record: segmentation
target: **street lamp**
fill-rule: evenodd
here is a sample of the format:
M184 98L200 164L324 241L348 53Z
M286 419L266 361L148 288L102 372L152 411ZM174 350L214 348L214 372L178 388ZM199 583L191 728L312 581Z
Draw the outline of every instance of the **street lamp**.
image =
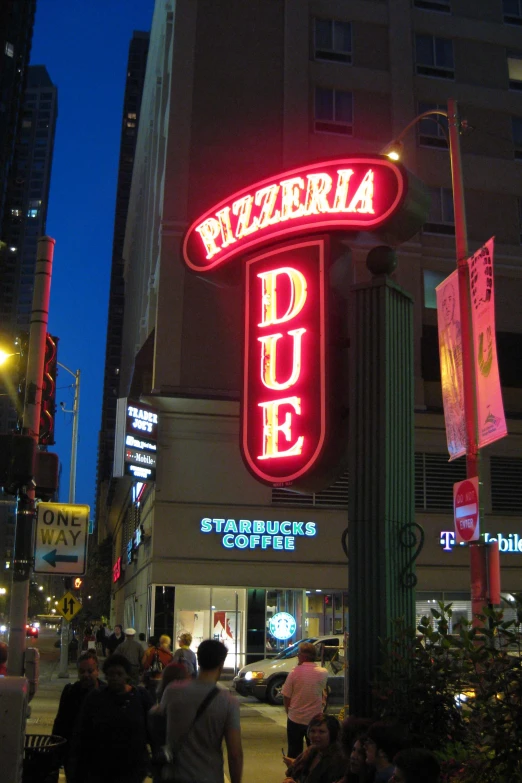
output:
M385 153L393 160L399 160L402 140L411 128L424 118L431 117L442 126L447 139L451 164L452 186L454 213L459 298L461 317L462 355L464 413L467 439L466 460L466 478L480 477L480 454L477 443L477 418L472 347L471 310L469 288L468 247L460 141L460 132L462 125L458 115L457 101L449 98L447 111L439 109L429 110L418 115L404 128L396 139L385 149ZM473 625L479 625L476 616L482 612L485 603L487 602L485 564L481 556L481 543L470 543L471 592ZM449 135L438 117L447 118Z
M72 504L75 500L76 469L78 438L78 421L79 407L80 385L80 378L81 374L79 369L74 372L62 363L57 362L58 366L65 370L75 379L73 408L70 410L65 409L64 403L60 403L63 413L73 413L72 440L69 485L69 493L68 502Z
M78 438L78 427L80 384L80 378L81 374L79 369L74 372L64 364L57 362L58 366L65 370L75 379L74 390L74 398L72 411L66 409L64 403L60 403L63 413L73 413L72 439L69 481L69 493L68 502L73 505L75 501L76 471ZM60 663L58 674L58 678L68 678L68 656L69 634L69 623L63 618L61 630Z

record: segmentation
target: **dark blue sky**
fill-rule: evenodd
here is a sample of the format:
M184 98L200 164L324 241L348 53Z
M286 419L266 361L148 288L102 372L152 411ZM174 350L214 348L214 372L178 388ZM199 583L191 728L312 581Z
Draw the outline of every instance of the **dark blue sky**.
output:
M47 234L56 240L53 269L49 331L60 338L58 360L74 371L79 368L82 374L80 399L76 502L89 504L94 511L97 442L100 425L109 283L121 121L128 49L133 30L150 30L154 0L38 0L30 64L45 65L52 80L58 86L58 114L47 225ZM72 415L62 413L58 406L55 450L63 461L60 500L67 501L68 495L72 426ZM74 379L61 369L58 381L57 402L63 401L68 409L72 409Z

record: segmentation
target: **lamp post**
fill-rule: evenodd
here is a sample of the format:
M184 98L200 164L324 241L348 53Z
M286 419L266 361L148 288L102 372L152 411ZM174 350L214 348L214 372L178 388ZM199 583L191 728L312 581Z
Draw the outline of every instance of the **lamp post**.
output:
M424 112L415 117L401 132L389 149L388 155L393 159L399 159L396 147L412 127L424 118L441 116L447 119L449 133L447 137L450 157L455 228L455 238L458 278L458 285L461 320L464 413L467 439L466 460L466 478L480 477L480 453L477 443L477 410L472 346L471 309L469 286L468 247L460 140L460 123L456 99L449 99L447 111L437 109ZM483 544L470 542L470 566L472 613L473 625L481 625L477 619L487 601L487 590L486 567Z
M75 501L76 471L78 438L78 422L80 390L80 380L81 374L79 369L75 372L60 362L57 362L58 366L65 370L75 379L73 408L69 411L61 404L62 410L66 413L73 413L73 419L70 470L69 477L69 491L68 502L73 505ZM69 622L63 619L61 630L60 659L60 664L58 674L58 678L68 678L68 657L69 635ZM71 580L64 579L64 586Z

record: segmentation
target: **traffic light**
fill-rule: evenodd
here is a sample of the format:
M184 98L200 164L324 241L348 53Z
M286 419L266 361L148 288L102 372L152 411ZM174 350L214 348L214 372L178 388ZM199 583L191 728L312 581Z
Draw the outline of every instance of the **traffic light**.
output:
M58 338L52 336L47 333L46 338L44 365L42 384L42 396L40 420L39 444L48 446L55 444L54 435L54 430L56 403L55 401L56 393L57 353L57 346Z
M21 486L29 484L32 480L35 472L36 446L34 439L30 436L14 434L0 434L0 484L7 494L17 494Z
M42 501L52 501L58 488L59 478L59 456L53 452L41 451L36 452L35 477L35 496Z

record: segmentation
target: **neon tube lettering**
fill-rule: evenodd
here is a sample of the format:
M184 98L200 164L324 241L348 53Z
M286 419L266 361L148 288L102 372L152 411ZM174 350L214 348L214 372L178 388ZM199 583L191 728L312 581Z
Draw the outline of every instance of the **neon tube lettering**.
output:
M313 174L307 175L308 183L305 198L305 202L303 214L307 215L323 213L327 213L331 211L327 198L328 193L332 190L332 179L329 175L322 173Z
M304 211L304 207L300 202L301 190L304 189L304 180L300 177L296 177L281 182L282 194L281 220L284 221L290 219L294 219L302 216Z
M301 401L299 397L294 396L270 402L259 403L259 407L263 408L263 452L257 459L267 459L287 457L301 454L305 437L299 436L292 445L287 450L281 451L278 448L279 433L283 434L287 442L292 441L292 413L287 410L283 424L279 424L279 409L281 405L290 405L293 409L296 415L301 415Z
M372 170L370 169L366 174L358 188L348 208L347 212L369 213L373 214L374 212L373 204L374 184L374 175Z
M232 208L233 213L238 216L238 220L235 235L237 240L258 230L258 226L253 223L249 225L252 210L253 198L251 195L247 195L233 203Z
M230 220L230 207L226 207L216 213L219 221L222 239L222 247L224 248L233 243L236 242Z
M353 169L340 169L338 172L338 177L335 195L332 210L333 212L344 211L348 211L346 204L350 180L353 173Z
M259 216L255 218L256 228L261 229L281 221L281 214L279 210L274 212L275 205L280 188L279 184L274 184L256 191L255 202L256 206L260 206L261 210Z
M262 345L261 360L261 378L264 385L268 388L274 390L284 390L294 385L300 376L301 366L301 354L302 336L307 330L303 328L288 331L287 335L293 337L293 349L292 370L287 381L281 382L277 382L277 343L283 335L281 333L258 338Z
M211 259L215 254L222 250L222 248L217 246L215 242L218 236L220 236L221 231L219 222L213 218L209 218L202 223L195 229L199 233L207 251L207 259Z
M283 323L290 320L298 314L302 309L305 303L307 296L307 284L304 275L296 269L289 267L281 267L281 268L257 275L263 282L262 297L263 309L262 322L257 325L261 327ZM289 278L291 289L290 301L286 313L280 317L277 316L277 277L284 274Z

